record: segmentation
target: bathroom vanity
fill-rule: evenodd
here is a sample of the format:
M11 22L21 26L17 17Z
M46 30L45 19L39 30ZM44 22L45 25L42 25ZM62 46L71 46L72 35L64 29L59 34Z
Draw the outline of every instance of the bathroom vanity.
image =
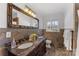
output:
M24 49L12 48L9 52L8 50L8 55L11 56L43 56L46 52L46 45L45 40L47 39L43 38L41 38L37 39L36 41L34 41L32 46L26 49Z

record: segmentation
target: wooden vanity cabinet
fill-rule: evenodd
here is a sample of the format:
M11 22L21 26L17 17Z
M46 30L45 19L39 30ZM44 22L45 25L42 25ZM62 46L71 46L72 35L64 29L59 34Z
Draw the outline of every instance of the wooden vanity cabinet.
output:
M46 45L45 40L43 41L33 50L27 55L29 56L43 56L46 52Z

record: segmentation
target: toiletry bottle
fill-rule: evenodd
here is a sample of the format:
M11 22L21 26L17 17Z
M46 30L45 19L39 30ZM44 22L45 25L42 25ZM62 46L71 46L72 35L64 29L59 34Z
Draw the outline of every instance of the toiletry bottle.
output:
M16 43L14 37L13 40L11 44L11 48L15 48L16 47Z

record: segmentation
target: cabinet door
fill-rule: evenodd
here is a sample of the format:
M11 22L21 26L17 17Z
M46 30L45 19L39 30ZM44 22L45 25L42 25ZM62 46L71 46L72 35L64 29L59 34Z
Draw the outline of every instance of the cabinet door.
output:
M46 44L44 39L35 49L28 54L28 56L43 56L46 52Z

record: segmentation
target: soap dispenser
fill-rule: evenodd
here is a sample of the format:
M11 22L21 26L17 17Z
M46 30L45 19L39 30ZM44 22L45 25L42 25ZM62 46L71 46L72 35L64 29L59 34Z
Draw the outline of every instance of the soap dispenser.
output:
M16 43L14 37L13 40L11 44L11 48L15 48L16 47Z

